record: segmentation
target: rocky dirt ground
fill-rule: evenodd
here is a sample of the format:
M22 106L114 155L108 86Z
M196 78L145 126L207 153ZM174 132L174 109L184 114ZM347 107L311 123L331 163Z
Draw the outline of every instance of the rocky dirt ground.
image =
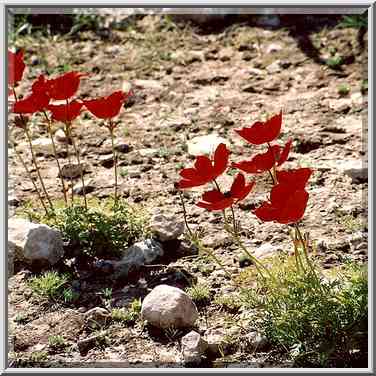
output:
M250 124L266 115L283 111L282 141L293 138L293 149L285 167L309 166L315 170L309 186L310 199L302 226L318 244L318 258L327 269L349 258L367 263L367 96L363 81L367 76L367 50L359 39L357 29L337 27L334 17L282 18L279 26L272 28L242 20L211 31L188 22L176 23L169 17L148 15L118 25L80 32L71 36L64 34L47 36L26 35L16 39L16 46L24 48L28 71L18 92L23 92L40 73L58 74L57 68L90 73L82 82L79 93L80 98L100 96L125 87L132 87L134 95L120 115L116 136L125 146L120 154L120 193L130 201L143 206L152 214L157 208L181 218L183 214L174 185L180 169L193 161L186 151L189 141L200 135L216 134L229 140L233 160L239 160L256 152L258 148L250 149L233 130ZM34 297L28 286L29 271L21 268L9 280L9 312L11 364L20 365L20 358L30 366L33 359L45 366L109 366L182 366L180 343L183 332L155 333L139 324L127 326L112 322L104 326L106 341L81 353L76 343L93 334L84 326L84 313L94 307L106 307L100 292L105 287L113 288L111 306L125 306L135 297L144 297L150 287L162 282L185 288L197 280L209 285L211 300L200 309L197 331L205 335L220 333L232 345L202 366L284 367L289 365L272 350L252 347L244 339L254 328L240 308L216 304L214 296L234 294L234 288L217 265L205 256L173 257L174 249L170 249L172 261L137 282L109 285L109 280L88 279L87 297L72 305L52 305ZM107 130L98 126L90 116L83 116L74 126L81 145L82 158L87 165L85 177L92 187L91 195L102 199L112 193L113 172ZM265 181L258 177L256 189L237 211L245 241L253 253L260 255L291 249L287 228L278 224L262 223L249 211L265 198ZM186 194L189 224L203 230L205 244L212 247L234 276L245 270L239 263L240 251L222 229L219 215L207 212L195 206L201 191L195 189ZM36 195L23 170L9 149L9 168L11 213ZM38 158L48 190L54 198L62 199L55 160L42 152ZM54 351L48 346L48 337L54 333L63 335L69 347ZM34 138L47 137L44 127L36 119L32 128ZM16 133L18 147L25 141L21 133ZM342 62L336 65L336 56L342 56ZM61 157L61 163L66 164L68 159ZM362 37L367 47L367 34ZM333 64L323 64L329 59Z

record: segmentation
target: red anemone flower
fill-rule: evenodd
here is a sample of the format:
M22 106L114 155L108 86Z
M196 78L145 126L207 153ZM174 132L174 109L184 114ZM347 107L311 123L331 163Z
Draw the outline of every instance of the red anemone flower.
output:
M45 83L44 76L41 75L32 85L32 94L27 97L16 102L13 107L13 112L22 114L29 113L33 113L37 112L42 111L47 108L48 104L49 104L50 98L46 92L46 88Z
M256 182L251 182L250 184L246 184L245 180L244 175L240 173L236 176L229 192L222 193L217 190L212 190L204 193L202 197L202 201L198 202L196 205L202 208L204 208L210 211L223 210L244 199L250 192L254 186Z
M35 113L44 110L48 105L50 100L49 96L42 92L37 93L33 93L24 99L18 101L14 103L13 112L21 114L30 113Z
M241 170L248 173L261 173L265 171L270 170L275 165L280 166L287 160L291 145L292 141L293 140L289 140L284 147L282 151L279 145L273 145L267 152L258 154L249 161L242 161L237 163L233 163L232 166Z
M118 115L124 102L128 97L130 93L127 94L122 91L117 91L106 97L101 97L97 99L84 101L85 106L92 114L98 118L103 119L110 119Z
M82 102L74 101L73 101L68 104L56 105L49 105L48 108L52 113L52 119L66 123L68 123L72 121L78 117L81 111L83 104Z
M12 53L14 52L8 50L8 84L9 86L13 86L22 79L23 74L25 67L23 60L24 55L22 50L20 50L15 53Z
M55 79L48 80L46 83L48 92L51 98L55 100L66 100L74 96L78 89L80 82L80 78L87 75L86 73L82 73L73 71L64 74L60 76Z
M279 173L280 179L280 183L274 186L271 191L270 197L270 201L263 203L260 207L253 211L256 216L263 221L275 221L282 224L295 223L299 221L304 215L308 200L309 195L304 189L312 170L305 168L287 171L282 171Z
M252 144L258 145L270 142L274 140L280 133L282 121L282 110L279 114L275 115L269 119L265 122L256 122L250 127L246 127L239 129L235 129L236 132L247 141Z
M47 94L48 88L48 86L47 81L44 75L40 75L32 85L32 92L37 93L38 93L42 92Z
M196 157L195 164L193 168L187 168L182 170L180 174L183 179L178 183L178 188L182 189L186 188L190 188L203 185L215 179L219 176L226 170L228 163L228 159L230 152L227 148L225 144L221 143L217 147L214 153L213 161L206 156L200 156Z

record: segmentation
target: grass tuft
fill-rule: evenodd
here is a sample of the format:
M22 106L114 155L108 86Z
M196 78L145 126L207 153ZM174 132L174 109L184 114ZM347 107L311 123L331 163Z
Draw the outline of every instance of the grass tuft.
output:
M210 299L210 291L209 287L205 284L196 284L186 289L186 292L197 305L204 305L208 303Z
M257 289L243 289L242 294L243 305L250 309L257 309L260 328L273 344L280 346L289 352L296 365L303 366L318 366L325 367L336 366L341 367L351 366L353 359L353 354L359 352L366 358L367 348L368 299L367 276L366 267L348 261L343 267L332 270L330 275L321 273L320 283L321 289L316 288L316 281L311 273L296 272L294 256L280 256L275 258L270 270L275 279L268 278L258 279Z
M46 298L53 300L62 296L64 290L64 286L68 283L69 277L64 274L60 274L55 271L47 271L41 275L31 278L29 283L30 287L35 294L41 297Z
M141 207L132 206L125 201L119 200L115 207L112 197L108 199L101 201L97 199L92 199L88 200L89 209L86 211L84 207L77 204L70 207L65 207L63 202L55 202L55 213L49 216L26 205L17 213L33 221L46 224L59 230L62 234L64 241L69 243L71 252L79 251L82 255L103 257L101 256L114 256L121 255L122 251L133 243L146 237L148 233L148 217L145 211ZM72 256L77 256L77 254L67 255L67 257Z
M112 320L123 323L129 325L133 324L139 319L141 311L141 301L140 299L137 299L133 300L130 306L127 310L123 308L114 308L111 310L111 314Z

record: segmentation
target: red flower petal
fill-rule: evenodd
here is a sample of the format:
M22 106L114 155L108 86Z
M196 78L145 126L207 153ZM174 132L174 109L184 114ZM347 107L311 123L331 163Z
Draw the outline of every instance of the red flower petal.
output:
M52 119L55 120L67 123L72 121L79 116L83 103L77 101L73 101L67 105L49 105L48 108L52 113Z
M127 96L124 92L120 91L116 91L107 97L102 97L94 100L84 101L84 104L91 113L98 118L105 119L110 119L118 115L125 100Z
M24 99L16 101L13 107L13 112L21 114L29 113L33 113L37 112L42 111L48 106L50 100L49 96L42 92L38 93L33 92L33 93Z
M264 202L261 206L253 211L254 214L261 220L266 222L269 221L274 221L277 217L278 213L278 209L274 208L270 203L266 202Z
M22 79L23 74L25 67L25 65L23 59L24 55L22 50L18 51L19 52L13 53L14 52L8 50L8 85L13 86Z
M274 145L271 149L269 148L267 152L258 154L253 157L250 161L242 161L238 163L233 163L232 166L237 168L245 172L250 173L261 173L267 171L271 169L275 163L275 158L278 158L280 150L280 148L278 145Z
M185 179L195 179L197 176L197 170L193 168L186 168L180 171L180 176L184 178Z
M205 201L212 203L223 200L225 198L224 194L220 192L217 190L210 190L212 191L208 191L203 194L202 199Z
M285 146L282 151L281 156L280 154L279 158L277 162L277 165L280 166L287 160L290 150L292 142L292 139L290 139L285 145Z
M245 178L243 174L239 173L239 175L238 173L234 179L234 180L230 189L231 196L236 197L237 197L242 194L243 189L244 191L245 185Z
M220 144L217 148L214 154L214 167L211 160L206 156L198 156L195 161L194 168L183 169L179 174L184 178L178 184L179 189L188 188L199 186L203 185L215 179L224 172L227 167L229 152L224 144Z
M40 75L37 79L32 85L32 92L43 92L47 94L48 88L47 81L44 75Z
M214 154L214 167L213 171L215 178L222 174L226 169L228 165L228 160L230 153L225 144L221 143L217 147Z
M55 79L48 80L46 84L47 84L49 94L52 99L57 100L66 100L70 98L75 95L78 89L80 82L80 78L88 74L71 71L67 73L60 76Z
M284 184L290 185L291 189L293 187L296 189L304 189L309 178L313 171L312 169L308 168L301 168L297 169L294 169L282 171L277 171L277 179L279 183Z
M197 178L200 176L204 176L209 177L209 181L211 180L210 178L213 174L213 170L212 163L208 157L204 156L198 156L197 158L196 156L195 168L197 172Z
M251 191L255 185L256 184L254 181L244 187L243 190L236 195L232 196L237 199L236 202L238 202L246 198Z
M229 197L224 197L226 196L217 190L210 190L212 191L205 192L202 197L202 201L198 202L196 205L202 208L204 208L211 211L216 210L223 210L228 207L230 207L233 203L233 199Z
M246 127L239 129L235 129L236 132L247 141L252 144L258 145L269 142L273 141L280 133L282 121L282 110L279 114L275 115L269 119L265 122L256 122L250 127Z
M280 212L276 221L282 224L295 223L299 221L304 215L305 210L308 202L309 194L304 190L298 190L291 194L288 198L283 209Z
M272 189L270 195L270 200L274 207L278 208L282 208L284 205L288 197L293 193L295 189L289 185L285 184L276 184Z

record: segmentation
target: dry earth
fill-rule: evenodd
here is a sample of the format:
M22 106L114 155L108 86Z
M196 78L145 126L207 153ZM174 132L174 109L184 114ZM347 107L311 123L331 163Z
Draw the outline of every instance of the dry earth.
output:
M28 69L19 91L25 93L33 79L46 71L57 73L55 68L79 70L90 74L82 83L79 92L80 99L104 95L130 84L135 94L120 115L116 135L130 146L120 156L120 191L129 201L145 206L150 213L158 207L181 218L182 209L173 185L180 169L194 161L187 154L187 142L195 136L216 133L230 141L233 161L255 153L259 149L247 147L233 129L247 125L283 109L282 142L292 137L294 148L285 167L309 166L315 170L309 186L310 199L302 225L312 238L326 245L319 248L318 256L325 267L332 267L347 258L367 262L367 243L357 249L350 247L349 239L356 239L360 231L367 231L367 96L361 93L362 81L366 78L367 52L360 44L355 29L335 27L335 21L322 17L310 28L302 22L283 20L279 28L271 29L244 22L227 25L220 30L206 31L188 23L176 24L168 18L147 16L133 19L126 28L101 28L97 31L84 31L72 36L56 34L49 37L23 36L16 40L17 47L24 47ZM105 328L108 342L81 355L75 345L77 340L91 335L82 328L82 311L104 304L99 292L104 287L113 287L112 306L127 305L134 296L145 296L146 287L139 284L108 285L108 280L88 280L85 297L75 305L50 305L35 298L26 283L30 273L22 269L9 279L9 324L12 328L10 340L13 367L37 352L46 352L45 366L71 364L82 367L89 366L142 366L164 363L181 367L179 340L183 333L155 334L138 324L130 328L113 323ZM219 329L236 339L225 357L208 361L209 367L248 362L251 367L285 366L272 351L262 353L248 350L240 339L252 325L240 311L225 310L212 302L201 309L197 330L203 332ZM85 180L92 180L93 190L90 195L102 198L112 193L113 169L102 160L109 157L108 133L86 114L74 125L81 147L82 158L88 166ZM249 211L265 198L266 181L257 176L257 187L237 212L246 242L255 253L263 243L274 249L290 249L288 229L278 224L262 223ZM241 253L221 229L220 216L194 207L201 191L193 190L187 195L188 219L190 225L203 228L205 245L212 246L234 275L241 273L238 258ZM198 256L173 260L152 276L157 282L167 275L174 277L178 268L189 273L193 280L203 281L209 285L212 296L232 293L234 289L223 273L207 258ZM9 170L12 204L20 206L37 195L10 149ZM38 160L49 191L56 198L61 198L56 165L52 157L40 156ZM69 345L68 349L55 353L49 350L48 337L54 333L63 335ZM344 57L344 63L335 70L323 64L321 60L337 53ZM43 125L37 118L32 127L33 137L47 137ZM350 89L348 94L339 94L339 87L345 83ZM24 142L22 134L16 133L17 144ZM180 280L180 287L185 287L190 282ZM67 164L67 158L61 158L61 164ZM24 320L15 320L21 313Z

